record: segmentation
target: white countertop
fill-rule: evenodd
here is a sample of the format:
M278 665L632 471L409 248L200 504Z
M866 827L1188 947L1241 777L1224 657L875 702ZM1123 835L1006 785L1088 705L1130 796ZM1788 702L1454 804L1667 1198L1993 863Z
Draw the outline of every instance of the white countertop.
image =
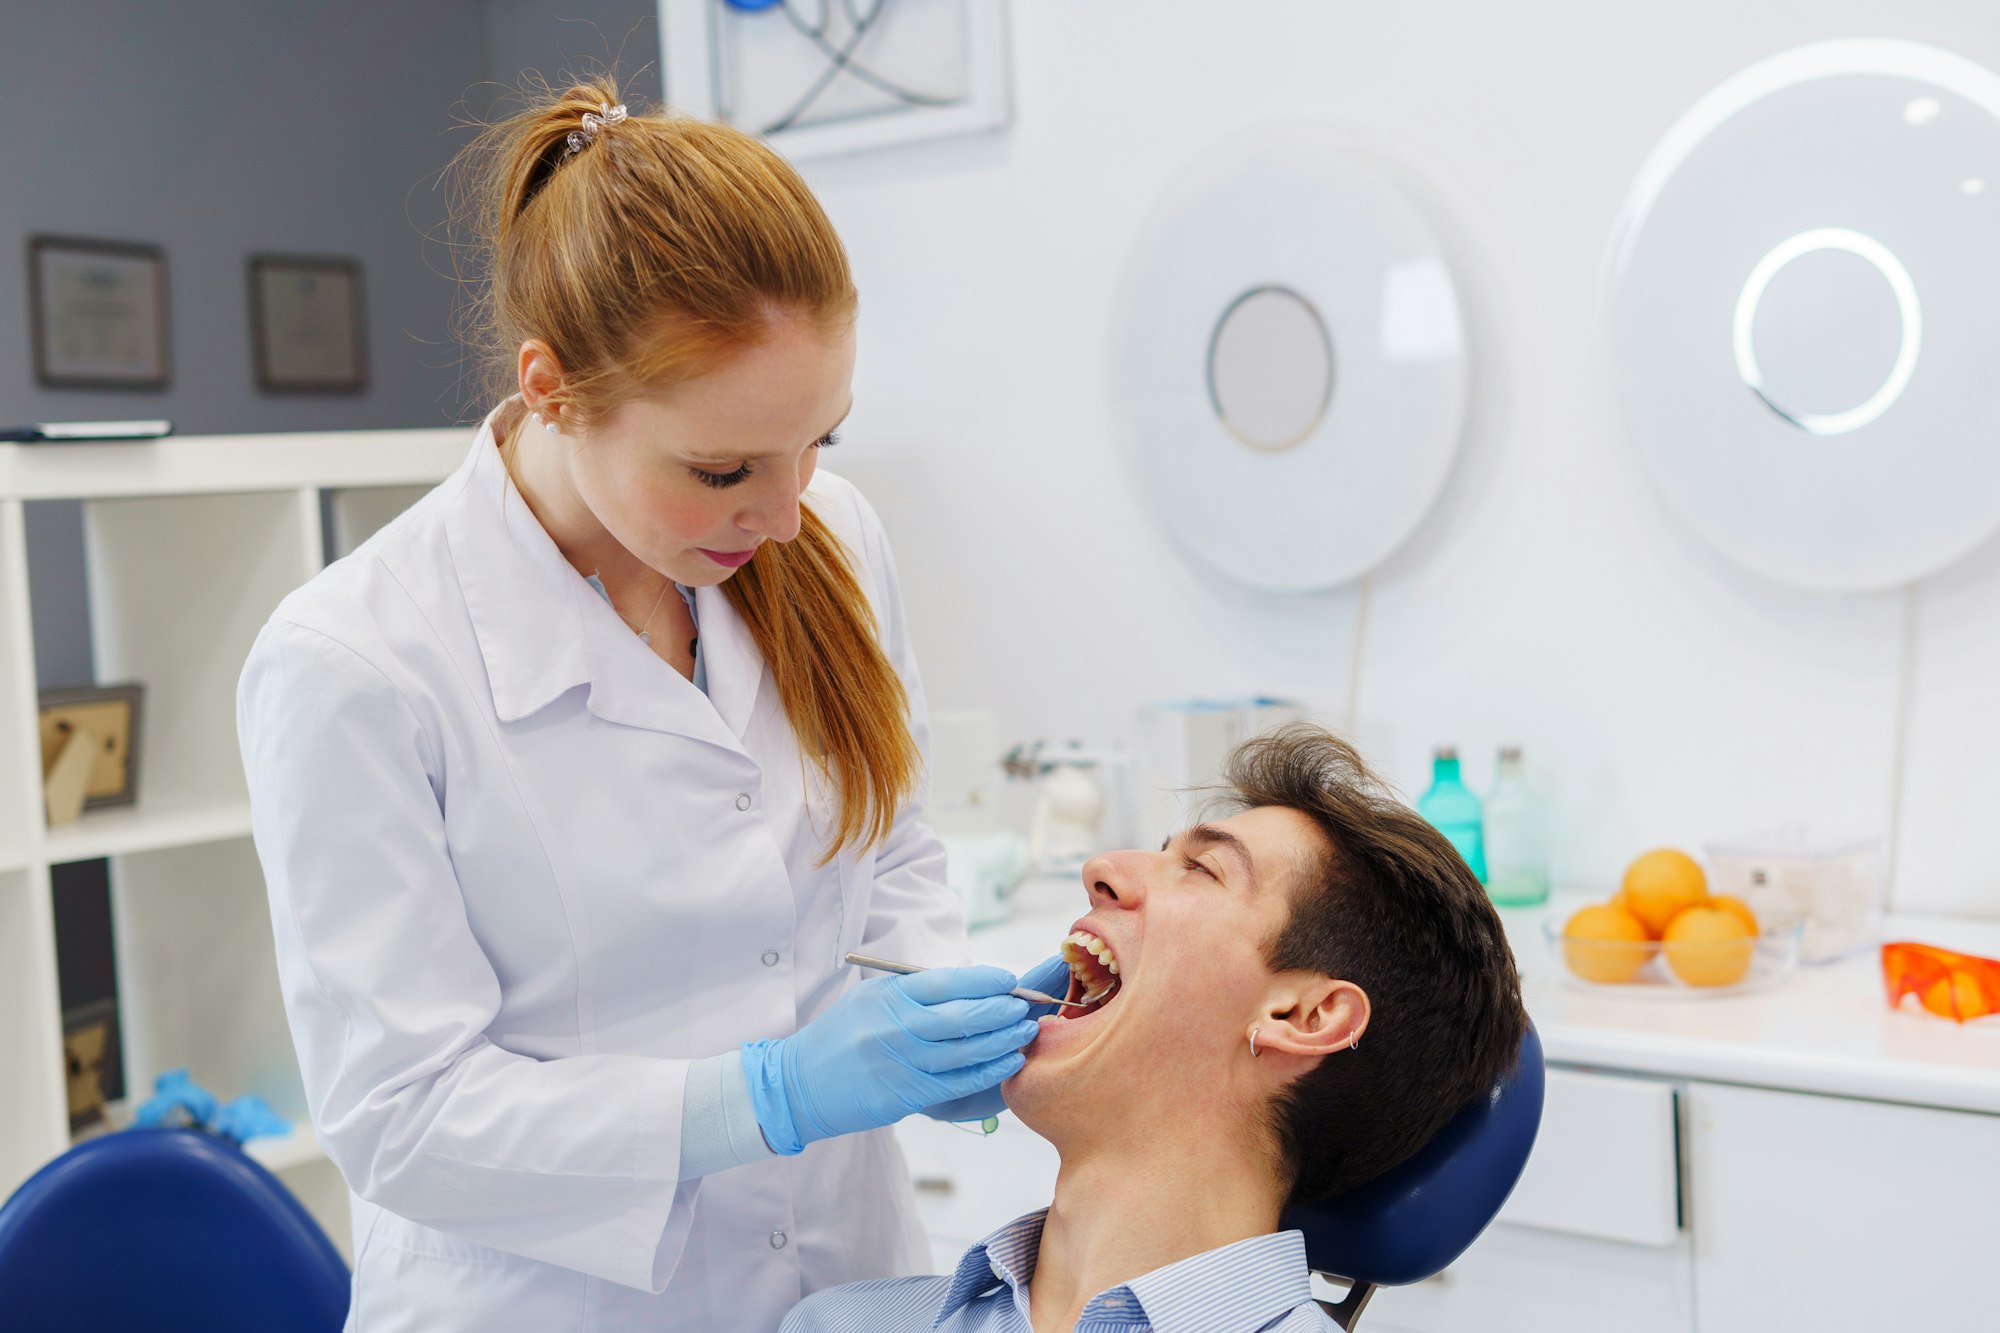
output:
M1752 995L1708 996L1677 993L1628 998L1571 985L1540 932L1547 908L1501 910L1523 978L1524 997L1550 1060L1564 1064L2000 1114L2000 1016L1960 1025L1913 1008L1892 1011L1886 1003L1877 948L1826 965L1802 965L1777 988ZM1021 972L1052 954L1071 923L1089 909L1080 884L1075 879L1034 878L1015 893L1013 919L972 932L974 958ZM2000 921L1937 917L1891 916L1883 938L1913 940L1989 957L2000 957ZM1560 897L1556 911L1576 905Z

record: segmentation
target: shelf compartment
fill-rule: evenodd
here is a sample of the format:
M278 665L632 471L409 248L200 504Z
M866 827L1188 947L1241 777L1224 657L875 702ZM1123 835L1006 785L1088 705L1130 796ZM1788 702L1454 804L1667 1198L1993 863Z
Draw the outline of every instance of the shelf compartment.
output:
M315 491L289 491L89 501L84 511L95 680L105 685L136 681L144 687L135 785L142 808L183 810L215 807L247 799L235 729L235 686L252 642L278 602L319 568L320 535Z
M274 946L262 876L251 841L245 838L121 856L112 861L111 875L127 1083L135 1103L150 1094L156 1076L168 1069L185 1066L197 1082L224 1100L246 1093L258 1095L297 1127L307 1124L306 1104L277 980Z

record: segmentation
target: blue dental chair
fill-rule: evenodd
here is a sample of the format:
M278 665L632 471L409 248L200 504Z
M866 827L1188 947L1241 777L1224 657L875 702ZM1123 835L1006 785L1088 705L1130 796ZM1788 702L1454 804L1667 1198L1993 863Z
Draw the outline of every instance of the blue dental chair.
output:
M86 1141L44 1166L0 1206L0 1328L11 1330L144 1329L154 1333L339 1333L349 1301L348 1269L324 1233L278 1180L227 1140L189 1129L129 1129Z
M1465 1108L1412 1159L1359 1189L1323 1203L1289 1211L1282 1225L1303 1231L1308 1264L1316 1274L1351 1284L1342 1302L1318 1302L1342 1329L1351 1330L1378 1286L1414 1284L1440 1272L1453 1263L1490 1224L1517 1183L1535 1141L1543 1106L1545 1077L1543 1051L1538 1034L1530 1022L1517 1063L1487 1094Z

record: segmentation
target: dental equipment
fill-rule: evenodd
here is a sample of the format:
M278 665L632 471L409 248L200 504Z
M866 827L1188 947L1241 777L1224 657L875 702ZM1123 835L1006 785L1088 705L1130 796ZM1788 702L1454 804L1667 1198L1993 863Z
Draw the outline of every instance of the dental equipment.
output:
M845 955L845 961L850 964L875 970L901 975L912 975L928 971L926 967L886 960L853 953ZM1090 1006L1049 995L1023 987L1018 987L1009 992L1014 996L1034 1004L1052 1004L1063 1006L1085 1008Z

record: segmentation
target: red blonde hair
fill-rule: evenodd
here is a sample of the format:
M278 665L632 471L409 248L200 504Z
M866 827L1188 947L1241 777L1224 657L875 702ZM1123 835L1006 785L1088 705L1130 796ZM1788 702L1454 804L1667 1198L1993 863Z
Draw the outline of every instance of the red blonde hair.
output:
M564 370L555 405L584 429L634 399L658 396L755 344L777 317L801 318L830 334L852 326L858 302L844 248L816 199L785 160L757 139L725 125L665 114L629 115L571 153L568 136L621 99L611 78L595 76L557 93L541 85L517 114L488 125L460 157L456 215L471 213L480 275L463 333L481 352L493 394L512 393L518 348L529 339L546 343ZM838 795L822 865L845 850L882 843L919 776L920 757L910 728L906 692L885 654L849 551L807 506L791 542L767 542L723 587L754 637L803 752ZM526 414L508 428L502 446L510 459Z

